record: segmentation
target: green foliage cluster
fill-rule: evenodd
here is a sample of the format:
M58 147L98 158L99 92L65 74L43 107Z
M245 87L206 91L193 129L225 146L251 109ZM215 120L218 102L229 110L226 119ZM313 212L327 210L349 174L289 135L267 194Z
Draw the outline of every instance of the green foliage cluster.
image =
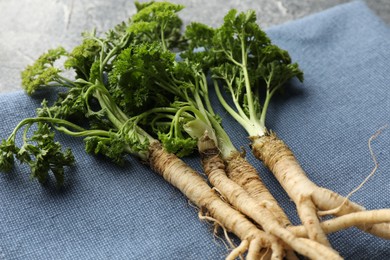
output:
M274 45L256 23L256 17L253 11L239 13L233 9L227 14L221 27L215 29L203 24L195 22L188 25L182 34L182 21L177 14L184 6L164 2L136 3L137 13L127 21L121 23L101 36L94 31L82 34L82 43L69 52L61 47L48 51L22 72L22 85L29 95L41 88L59 86L68 88L65 92L59 92L57 99L51 105L46 100L38 110L36 117L22 120L8 139L2 141L0 148L0 171L11 171L15 159L30 166L31 176L44 183L51 171L59 184L63 183L64 167L73 164L74 160L70 150L63 150L54 137L54 131L84 139L85 148L88 153L103 155L122 165L127 154L135 155L143 159L147 159L149 143L159 140L168 151L184 157L196 150L197 141L206 131L226 154L234 148L222 127L220 118L214 111L210 96L210 74L222 105L245 127L257 131L254 127L265 127L264 120L269 100L276 91L282 88L287 80L294 77L303 78L297 64L293 64L287 52ZM223 99L218 86L223 85L232 98L233 107ZM23 144L18 147L15 141L18 132L23 129ZM63 69L75 72L75 78L66 78L63 74ZM31 133L33 124L36 130Z
M30 177L35 178L41 183L45 183L49 175L49 172L52 172L59 186L63 185L64 179L64 167L73 165L74 158L69 148L63 151L60 143L54 141L54 133L50 128L48 124L40 122L37 122L37 128L33 133L31 137L24 135L22 147L17 147L15 143L15 135L13 135L7 140L3 140L0 146L0 171L8 172L12 169L14 162L14 155L20 162L28 165L31 169ZM32 122L28 122L29 126L31 126Z
M35 61L33 65L29 65L21 74L22 80L22 85L26 92L30 95L34 93L39 87L47 86L54 82L66 85L66 81L65 83L58 74L62 71L60 69L55 67L54 63L62 56L68 55L66 51L63 47L57 47L59 48L49 50L49 51L43 54Z
M156 92L156 79L163 77L173 65L175 58L175 54L163 50L161 44L155 42L153 43L144 43L130 46L122 51L115 60L112 65L112 70L108 73L109 81L111 86L109 90L113 98L118 101L117 103L122 110L129 115L135 115L139 113L152 105L157 106L165 106L169 105L169 96L167 100L166 93Z
M269 102L273 95L284 87L286 82L292 78L296 77L302 81L303 79L303 74L296 63L291 63L291 59L288 52L273 44L269 38L256 22L256 15L254 11L238 13L236 10L232 10L225 16L223 25L216 29L213 39L213 48L211 52L218 53L218 64L211 69L213 79L219 79L220 82L214 81L217 89L219 84L223 84L228 93L232 96L234 106L232 107L227 103L221 95L218 96L222 104L227 110L247 131L251 135L263 134L266 130L265 123L265 117ZM260 100L264 100L262 105Z

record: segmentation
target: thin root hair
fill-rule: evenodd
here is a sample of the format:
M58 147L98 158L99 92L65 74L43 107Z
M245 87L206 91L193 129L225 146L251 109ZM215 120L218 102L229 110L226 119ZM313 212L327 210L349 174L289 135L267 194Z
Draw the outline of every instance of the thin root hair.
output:
M363 187L374 174L377 170L379 165L376 157L374 152L372 148L372 143L382 132L384 130L388 127L388 123L377 130L368 140L368 147L374 166L372 170L368 176L353 190L347 195L342 203L337 207L333 209L325 211L318 211L318 215L322 216L329 215L333 215L338 213L347 202L352 195Z
M205 210L200 210L198 214L199 219L211 222L215 225L216 229L214 230L214 237L221 239L227 249L234 249L237 247L231 239L226 228L216 219L206 215L208 214L203 211ZM225 240L219 237L217 234L216 230L219 226L223 231L225 238ZM227 241L228 245L226 244Z

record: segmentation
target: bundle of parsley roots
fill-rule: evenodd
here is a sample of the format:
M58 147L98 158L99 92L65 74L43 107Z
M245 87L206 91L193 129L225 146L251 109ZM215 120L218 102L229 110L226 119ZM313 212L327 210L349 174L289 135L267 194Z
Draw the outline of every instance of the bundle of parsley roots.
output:
M55 132L60 132L84 141L86 153L103 155L118 164L123 164L128 156L135 156L183 193L199 210L199 218L213 223L224 229L229 248L226 259L246 258L251 259L296 259L300 256L316 259L341 259L340 255L330 245L326 234L353 226L384 239L390 239L390 210L385 209L369 211L332 191L318 186L310 181L286 144L273 132L266 128L266 113L272 97L286 87L286 82L293 78L303 81L303 73L297 64L292 62L288 52L274 45L257 23L255 11L239 12L232 10L227 13L221 26L216 29L194 21L184 28L178 14L183 6L165 2L136 3L137 13L106 33L84 32L81 44L69 52L61 47L49 50L22 72L22 84L29 96L44 88L55 88L57 99L53 102L43 100L34 117L23 119L0 145L0 171L5 172L11 171L15 160L28 165L31 170L30 176L43 184L53 175L58 186L63 185L68 166L76 163L72 152L55 140ZM227 113L245 129L251 141L250 150L271 171L295 204L302 225L294 226L262 181L256 169L235 146L224 129L221 117L215 113L211 95ZM179 158L198 153L205 175L197 172ZM235 244L230 238L230 233L236 237ZM325 215L334 216L320 220Z

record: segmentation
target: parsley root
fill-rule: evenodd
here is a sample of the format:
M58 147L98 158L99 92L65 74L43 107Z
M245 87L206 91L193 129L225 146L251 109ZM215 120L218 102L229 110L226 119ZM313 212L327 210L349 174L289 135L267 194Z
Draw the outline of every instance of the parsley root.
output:
M197 206L204 210L220 224L229 231L237 235L241 240L242 248L232 252L231 259L235 259L236 253L240 254L250 250L254 260L256 255L260 253L259 247L269 248L271 242L277 240L261 231L243 215L232 208L220 199L218 195L209 187L203 178L186 164L173 154L166 152L158 142L153 142L149 149L148 163L153 170L158 173L167 181L180 190L190 200ZM252 247L256 248L257 250L252 249Z
M263 203L266 208L270 210L281 225L285 227L292 225L285 213L280 207L278 203L269 191L262 181L256 169L244 158L243 158L239 152L235 153L226 160L226 173L230 179L234 181L246 190L250 196L258 201L258 203Z
M211 139L206 135L199 140L199 148L202 158L203 168L210 182L227 200L230 203L241 212L252 219L264 229L268 233L276 236L295 251L312 259L318 259L322 258L331 259L341 258L335 251L328 247L320 249L323 246L314 242L307 243L306 240L299 239L292 233L283 227L272 212L266 205L268 201L265 201L261 204L253 198L242 188L236 183L228 178L226 175L224 162L220 156L220 154L212 139Z
M304 225L307 229L310 237L316 237L320 234L317 233L318 227L312 227L320 224L317 217L317 211L325 211L334 209L342 205L336 216L341 216L349 213L365 211L364 207L345 199L344 197L330 190L318 186L309 180L304 171L299 164L291 151L283 141L279 139L275 134L271 134L261 137L252 137L253 142L252 147L254 155L264 163L273 173L290 197L295 203ZM390 225L386 223L372 225L362 222L356 226L364 231L378 236L384 238L390 239Z
M257 18L253 12L242 13L232 10L225 17L223 25L216 30L211 44L205 50L211 56L218 52L216 65L211 67L211 71L217 96L221 104L225 109L246 131L252 142L252 150L255 156L263 161L275 176L297 206L298 214L303 224L307 229L310 238L325 245L330 245L325 233L321 227L318 212L319 208L330 209L337 208L345 199L333 192L319 187L309 180L287 146L268 131L265 124L267 111L272 97L285 86L286 82L294 77L303 82L303 74L297 63L292 63L288 52L272 44L271 41L255 22ZM366 231L383 237L388 237L389 229L388 224L375 225ZM361 211L365 209L349 201L344 206L347 212ZM221 86L226 90L227 95L222 95ZM226 98L230 97L229 103Z

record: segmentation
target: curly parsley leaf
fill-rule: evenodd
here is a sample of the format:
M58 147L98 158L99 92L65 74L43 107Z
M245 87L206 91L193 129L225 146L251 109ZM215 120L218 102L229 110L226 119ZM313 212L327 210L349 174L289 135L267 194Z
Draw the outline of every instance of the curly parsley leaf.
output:
M25 91L30 95L34 93L38 89L43 86L47 86L51 83L63 83L59 74L62 70L56 67L54 63L63 56L67 56L67 53L63 47L57 47L59 48L49 50L45 53L40 56L32 65L28 65L25 70L23 70L21 74L22 82L22 86Z

